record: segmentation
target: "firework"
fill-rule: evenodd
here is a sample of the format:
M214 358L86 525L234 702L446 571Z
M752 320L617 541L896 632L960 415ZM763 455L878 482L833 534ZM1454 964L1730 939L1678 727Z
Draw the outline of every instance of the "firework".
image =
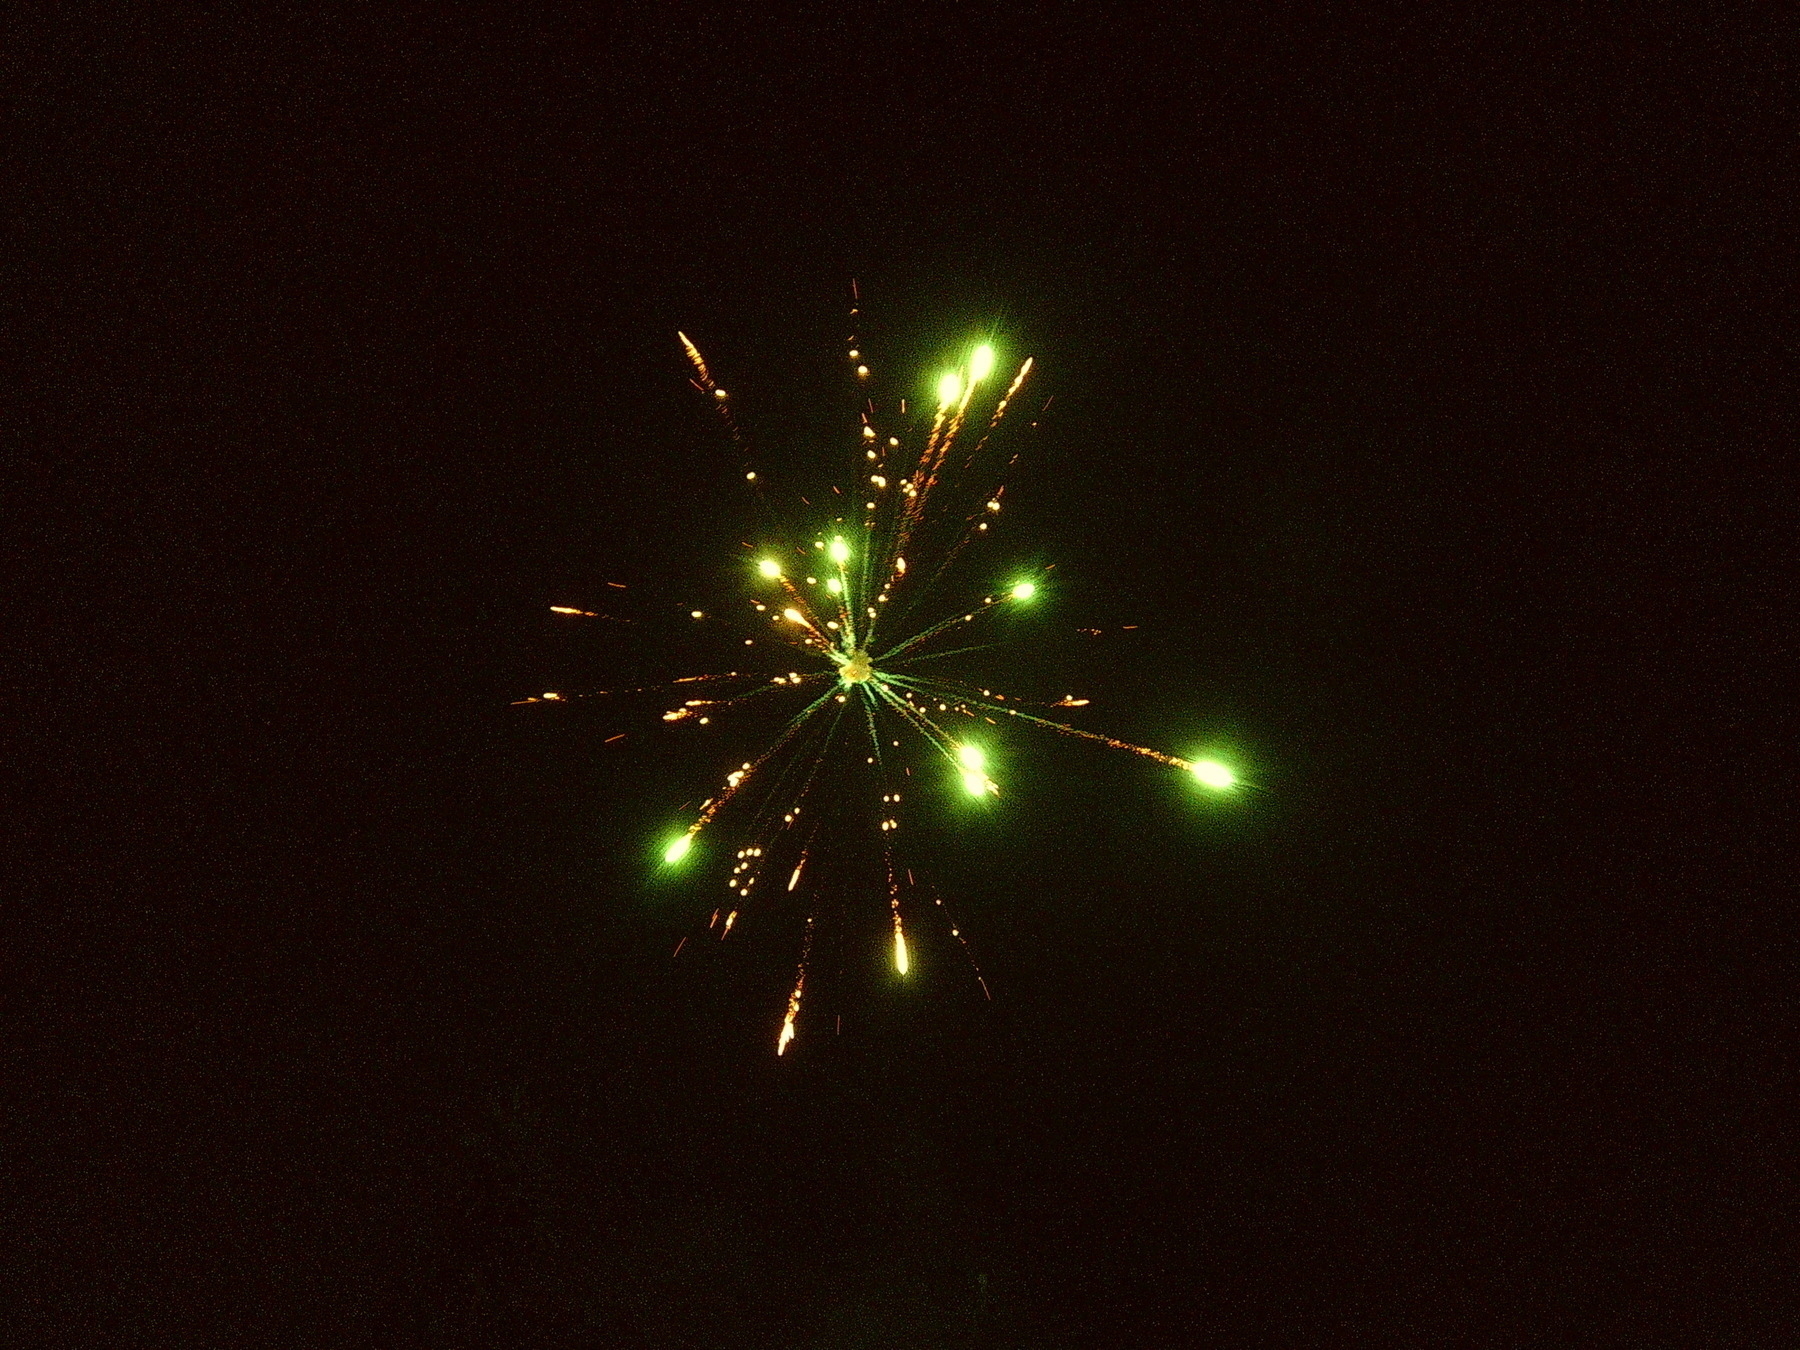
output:
M784 703L787 716L759 754L733 764L687 825L658 846L664 868L688 867L713 850L700 844L727 830L732 844L726 901L713 910L706 930L720 941L770 904L758 896L764 875L776 877L783 907L805 910L800 958L774 1045L779 1056L794 1042L816 938L828 923L855 911L853 890L880 896L892 973L902 979L917 966L906 929L930 911L969 954L960 926L896 858L905 804L934 761L945 780L973 800L993 801L1001 792L989 759L1006 726L1020 724L1126 752L1187 773L1211 792L1228 792L1241 785L1235 770L1215 758L1192 760L1076 727L1046 713L1087 706L1087 698L1036 702L955 679L938 663L995 644L1006 613L1037 602L1045 576L1014 574L973 602L949 607L943 597L951 570L1004 513L1004 476L1017 457L1002 447L1006 418L1028 383L1034 362L1027 358L1005 383L994 380L999 355L984 341L937 380L929 416L899 400L885 413L867 399L854 435L852 488L832 491L838 510L817 515L809 528L774 534L746 562L740 612L751 624L745 647L778 655L764 670L690 675L664 686L597 694L675 694L663 722L708 725L717 717ZM746 461L742 480L761 497L765 486L730 404L695 343L678 333L700 393L714 406ZM845 349L850 377L862 393L874 378L862 343L852 336ZM810 877L825 853L866 862L857 885L844 866L815 884ZM597 610L558 604L552 612L574 618L614 618ZM520 703L566 702L575 695L549 692ZM987 989L970 955L970 973Z

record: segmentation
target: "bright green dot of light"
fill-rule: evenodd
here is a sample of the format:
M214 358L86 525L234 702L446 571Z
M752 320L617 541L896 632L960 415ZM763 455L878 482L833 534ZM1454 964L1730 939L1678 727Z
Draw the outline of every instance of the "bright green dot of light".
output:
M970 370L971 381L980 381L992 372L996 358L995 351L991 344L983 343L976 347L971 355Z
M1210 788L1221 790L1229 788L1236 784L1237 778L1233 770L1219 761L1208 759L1192 762L1190 768L1195 778L1202 784Z
M967 768L973 770L982 770L985 766L985 755L981 748L973 744L963 744L958 749L958 759Z
M946 372L940 379L937 386L938 401L942 405L954 404L962 393L962 384L960 376L955 372Z
M1011 592L1012 598L1018 600L1028 600L1034 597L1037 589L1035 583L1026 580L1016 585Z
M680 862L688 853L692 844L692 836L684 834L671 841L666 848L663 855L665 862L672 865Z
M835 538L830 542L829 555L833 562L841 564L847 561L850 555L850 550L846 541L841 538Z
M780 565L773 559L766 558L759 561L758 570L762 576L772 579L777 578L781 575Z
M967 770L962 776L965 789L970 796L979 798L985 796L988 790L988 781L984 774L977 770Z

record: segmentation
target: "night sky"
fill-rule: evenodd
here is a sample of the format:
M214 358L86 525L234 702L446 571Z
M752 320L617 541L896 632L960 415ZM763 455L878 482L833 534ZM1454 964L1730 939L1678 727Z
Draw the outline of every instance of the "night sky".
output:
M499 10L61 16L17 36L10 349L28 377L9 417L27 478L10 547L28 675L9 727L10 975L2 1286L13 1344L45 1346L1726 1346L1794 1344L1790 989L1775 955L1792 787L1764 782L1791 742L1792 572L1792 342L1762 336L1793 290L1792 28L1415 8L1356 19L1315 5L1260 16L830 6L780 22L660 8L634 19L520 4ZM1058 578L1019 644L992 658L998 687L1092 698L1080 724L1165 748L1227 743L1266 791L1222 805L1155 765L1048 738L1010 737L1007 797L981 819L916 798L915 859L958 905L995 999L926 936L918 979L885 980L881 895L840 897L867 937L784 1059L771 1054L797 943L774 922L692 959L669 953L714 902L717 874L658 881L655 843L756 739L753 723L651 735L659 709L510 707L526 694L685 673L697 639L681 628L558 625L549 604L730 605L755 525L737 454L689 383L676 329L697 339L769 462L827 484L856 428L842 360L852 278L863 295L862 338L893 397L979 333L1036 362L1036 410L993 553Z

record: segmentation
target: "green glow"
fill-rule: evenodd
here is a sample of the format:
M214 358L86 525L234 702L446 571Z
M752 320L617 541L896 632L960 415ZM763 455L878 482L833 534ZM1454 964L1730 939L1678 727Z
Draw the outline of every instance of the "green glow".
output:
M985 796L989 789L989 781L984 773L976 769L965 770L962 776L963 784L967 793L971 796L979 798Z
M940 405L954 404L962 393L962 380L956 372L946 372L938 381L937 394Z
M758 570L763 577L773 579L781 576L781 567L774 559L764 558L758 562Z
M839 537L832 540L829 549L829 555L832 561L839 564L846 562L850 555L850 548L844 539Z
M671 865L678 863L686 857L692 846L692 835L684 834L670 842L664 851L663 857L665 862Z
M979 771L985 768L985 754L979 746L972 744L963 744L958 749L958 759L964 767L970 770Z
M842 582L837 578L833 577L827 579L826 584L828 591L835 595L841 593L842 589Z
M1210 759L1195 760L1190 766L1191 771L1197 780L1205 786L1218 790L1228 789L1237 783L1237 777L1233 770L1221 762Z
M982 343L975 348L971 356L970 367L971 382L978 382L988 376L994 368L996 356L993 346L987 343Z
M1018 584L1013 588L1011 595L1014 600L1029 600L1035 596L1037 589L1034 582L1026 581Z

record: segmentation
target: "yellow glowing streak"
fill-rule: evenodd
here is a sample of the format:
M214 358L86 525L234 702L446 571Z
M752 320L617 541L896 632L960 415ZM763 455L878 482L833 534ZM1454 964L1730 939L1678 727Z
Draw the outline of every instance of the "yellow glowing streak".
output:
M1015 586L1012 591L1012 598L1019 600L1028 600L1034 597L1037 589L1035 583L1026 581Z
M962 384L960 376L954 372L946 372L940 379L937 386L937 395L940 406L954 405L962 393Z
M829 555L832 561L839 564L846 562L851 554L847 542L840 537L832 539L829 549Z
M1219 790L1230 788L1236 784L1237 778L1234 772L1227 766L1215 760L1206 759L1193 762L1191 771L1197 780L1207 787Z
M763 577L773 579L781 576L781 567L775 560L766 558L759 561L758 570Z
M672 865L678 863L684 859L692 847L692 836L684 834L669 843L664 852L664 858L665 862Z
M791 607L783 610L783 616L791 622L803 624L805 623L803 616L795 609Z
M996 358L995 351L991 344L983 343L976 347L971 355L970 370L971 382L977 382L987 377L993 370Z
M897 972L901 975L906 975L909 970L909 961L907 947L903 932L897 926L895 931L894 948L894 962Z
M785 1018L778 1040L777 1053L778 1057L784 1054L785 1050L794 1038L793 1012L790 1012Z

